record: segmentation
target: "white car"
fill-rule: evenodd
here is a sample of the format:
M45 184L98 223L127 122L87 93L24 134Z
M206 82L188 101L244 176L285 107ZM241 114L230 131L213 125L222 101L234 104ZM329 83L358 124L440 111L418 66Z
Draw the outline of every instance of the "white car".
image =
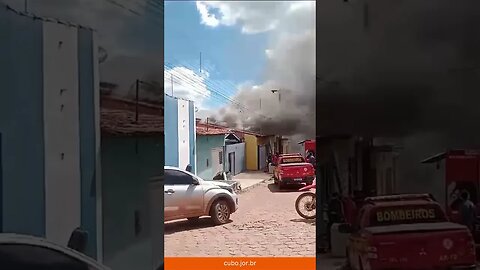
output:
M236 195L232 185L217 181L207 181L189 172L175 167L165 166L164 183L164 220L168 221L186 218L190 220L195 220L202 216L210 216L213 222L218 225L227 223L230 219L230 215L238 210L238 196Z
M77 251L70 248L55 244L45 239L26 235L14 234L0 234L0 269L36 269L63 270L67 269L72 270L110 270L106 266L102 265L91 258Z

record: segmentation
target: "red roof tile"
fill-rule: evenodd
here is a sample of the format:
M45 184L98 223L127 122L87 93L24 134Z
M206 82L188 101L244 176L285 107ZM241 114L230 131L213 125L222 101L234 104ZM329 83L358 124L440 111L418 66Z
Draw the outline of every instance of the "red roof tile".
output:
M229 129L227 128L216 125L201 123L197 123L196 126L196 134L199 135L203 136L210 135L224 135L229 133Z
M135 122L135 113L127 110L119 110L101 109L101 126L102 134L116 136L145 136L164 135L164 118L160 116L144 114L139 114L138 119L138 123Z
M134 101L102 96L101 101L101 130L103 135L116 136L149 136L164 135L164 123L163 108L158 105L139 102L138 111L138 124L136 121L136 105Z

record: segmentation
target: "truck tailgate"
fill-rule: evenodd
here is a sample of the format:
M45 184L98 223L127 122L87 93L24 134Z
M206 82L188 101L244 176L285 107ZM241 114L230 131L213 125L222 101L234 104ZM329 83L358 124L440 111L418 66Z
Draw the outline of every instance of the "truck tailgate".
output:
M471 236L464 226L448 222L433 223L406 224L389 226L383 226L367 228L366 231L372 234L372 237L375 254L370 262L380 268L395 265L393 269L430 269L433 267L444 267L447 265L467 265L475 263L475 258L474 245Z
M311 175L312 173L308 168L308 164L304 163L294 163L290 164L283 164L279 165L281 166L280 168L282 172L282 176L287 177L302 177Z

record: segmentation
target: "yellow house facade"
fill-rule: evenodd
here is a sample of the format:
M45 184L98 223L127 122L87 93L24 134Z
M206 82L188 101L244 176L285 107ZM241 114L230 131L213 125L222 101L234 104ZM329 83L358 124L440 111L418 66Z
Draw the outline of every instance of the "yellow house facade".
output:
M267 136L258 134L248 133L244 133L243 136L245 143L245 147L246 169L252 171L257 170L263 170L267 166L266 162L267 152L267 145L271 145L270 140L272 136Z
M248 170L258 170L258 139L255 135L245 134L244 133L245 147L246 168Z

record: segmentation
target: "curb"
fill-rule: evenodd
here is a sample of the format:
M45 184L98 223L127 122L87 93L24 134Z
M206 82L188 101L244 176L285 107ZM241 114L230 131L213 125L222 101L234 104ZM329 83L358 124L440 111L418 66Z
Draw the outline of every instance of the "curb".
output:
M271 178L265 179L255 184L245 188L246 189L242 189L239 191L235 193L240 194L241 194L246 192L266 182L271 180L272 178L273 180L272 176Z

